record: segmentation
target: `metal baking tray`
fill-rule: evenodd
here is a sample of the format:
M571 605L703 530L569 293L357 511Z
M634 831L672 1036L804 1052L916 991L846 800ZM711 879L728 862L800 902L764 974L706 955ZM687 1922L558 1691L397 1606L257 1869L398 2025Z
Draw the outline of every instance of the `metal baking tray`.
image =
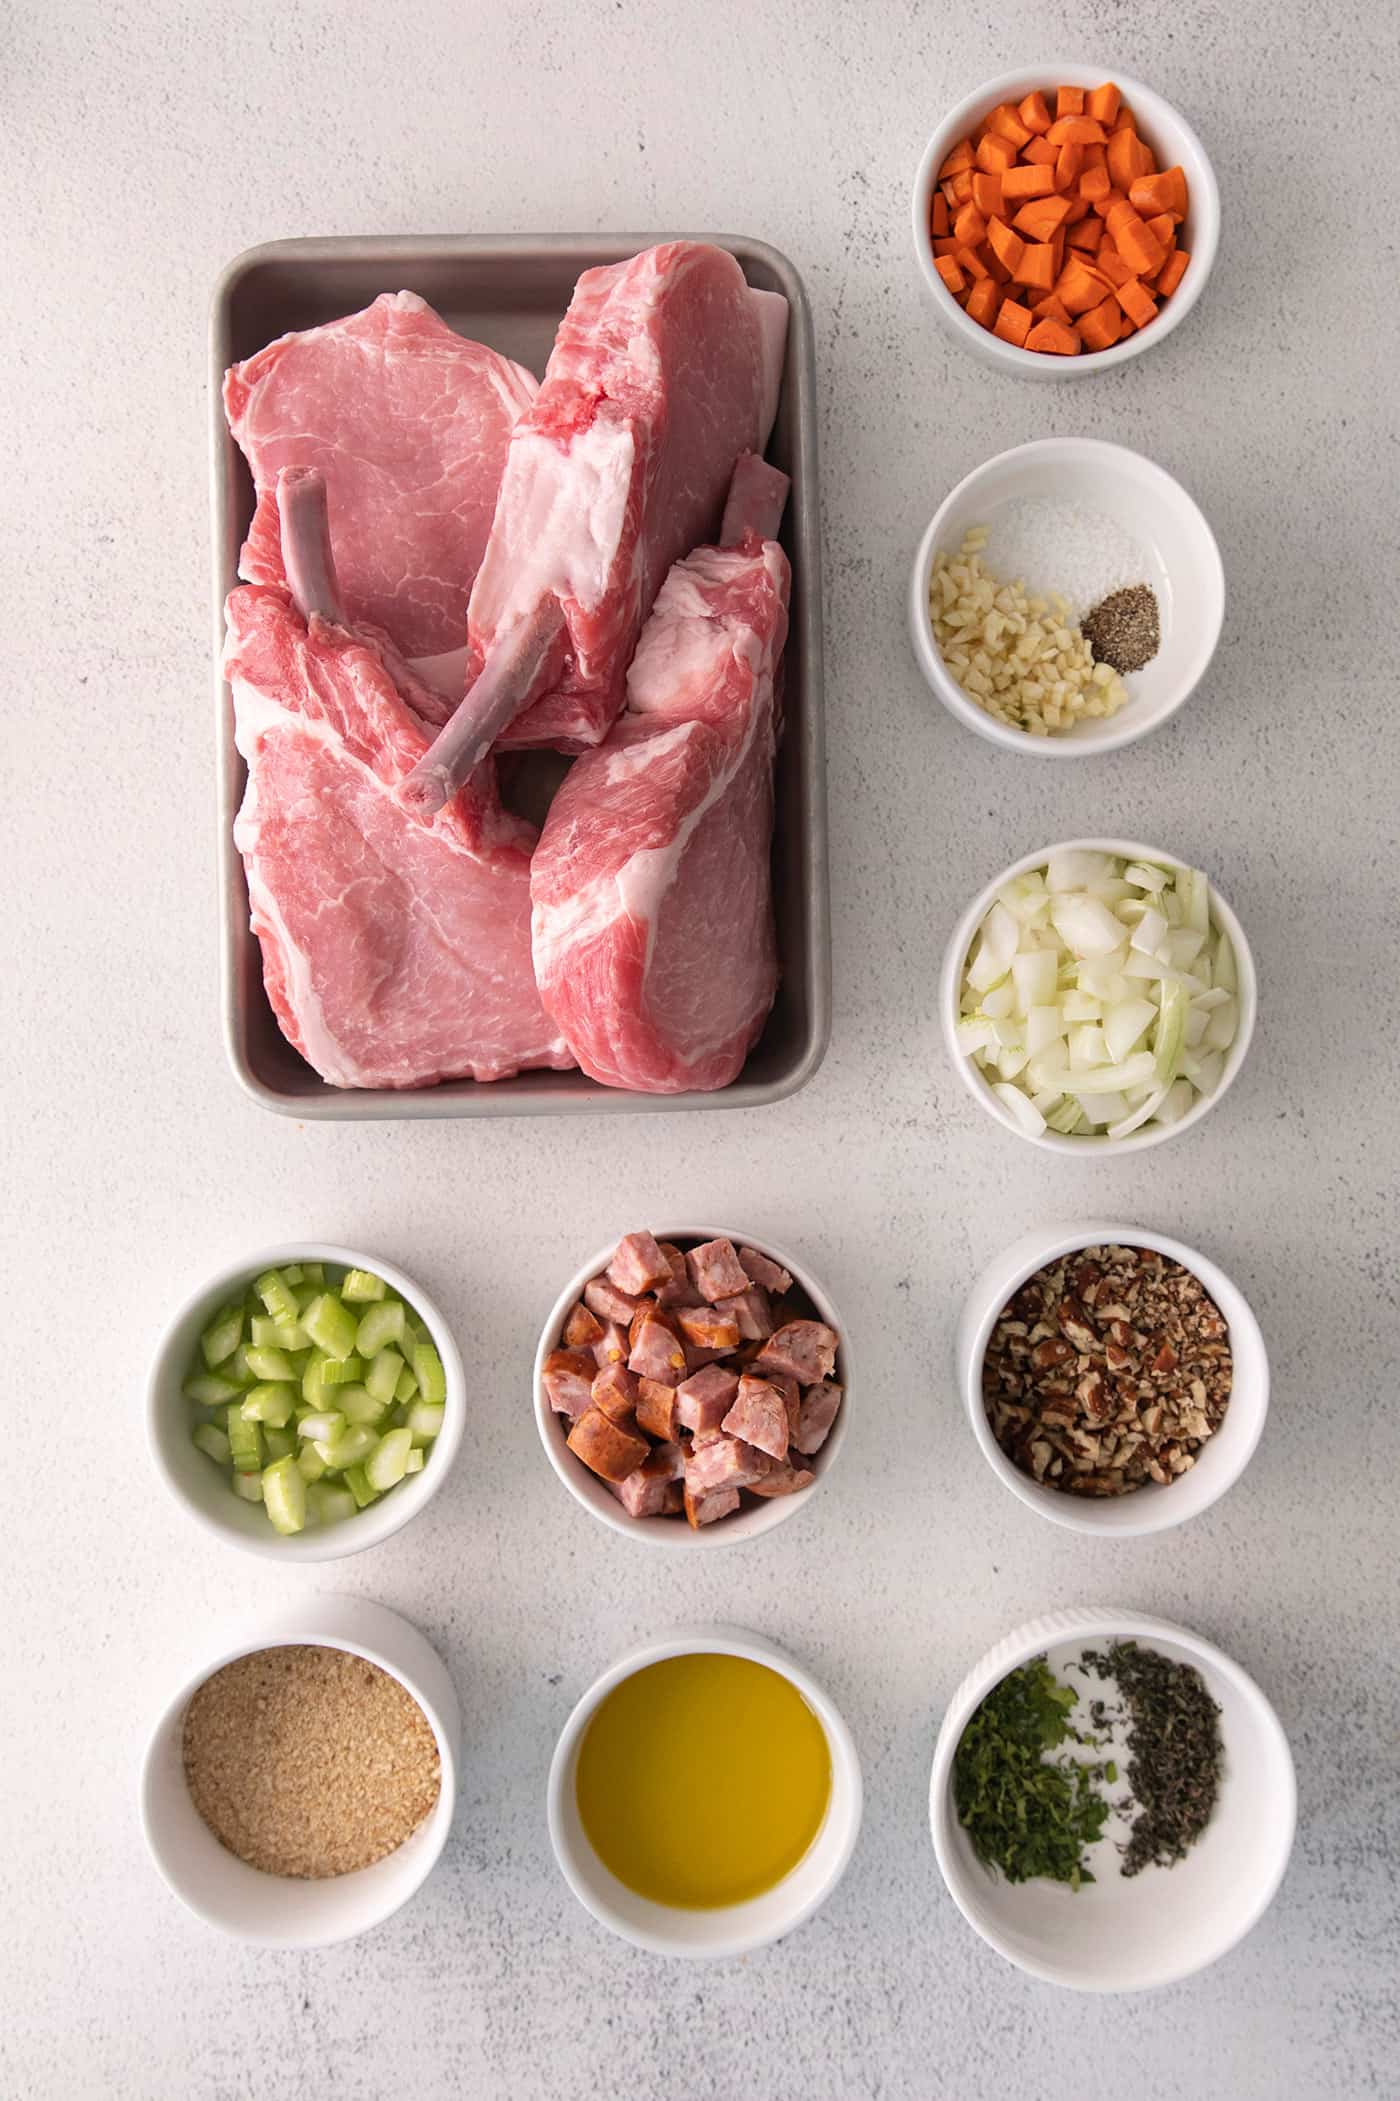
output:
M282 1036L265 996L258 943L251 932L243 866L232 840L232 823L244 789L244 767L234 744L231 696L216 667L224 1034L230 1061L241 1084L263 1107L298 1118L349 1120L751 1108L781 1100L804 1085L822 1061L830 1029L831 988L821 640L820 531L814 350L809 305L796 268L776 249L745 237L697 235L733 252L751 285L785 294L791 316L783 385L769 455L793 480L782 536L793 570L791 621L786 653L785 732L777 760L774 889L781 981L769 1022L737 1080L723 1091L652 1096L600 1087L581 1073L535 1072L488 1084L461 1080L413 1090L339 1089L324 1083ZM215 663L223 642L223 600L237 581L237 557L254 508L251 478L221 416L220 387L225 369L277 337L362 308L382 291L413 289L455 327L541 373L579 272L679 236L654 232L629 235L296 239L249 249L226 269L215 291L211 321L211 386Z

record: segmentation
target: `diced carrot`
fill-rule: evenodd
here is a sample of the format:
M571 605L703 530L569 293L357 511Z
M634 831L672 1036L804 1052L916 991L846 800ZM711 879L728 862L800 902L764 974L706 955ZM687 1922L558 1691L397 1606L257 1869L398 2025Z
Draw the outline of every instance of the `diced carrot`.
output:
M988 277L990 273L977 248L963 243L955 249L955 259L970 281L980 280Z
M957 206L971 201L971 190L972 170L962 170L952 178L953 199L949 201Z
M985 219L1003 216L1003 202L1000 176L979 170L973 174L973 203Z
M1084 258L1076 252L1071 253L1054 285L1054 291L1070 315L1085 312L1100 303L1105 295L1106 286L1095 271L1091 271Z
M1023 347L1032 326L1033 318L1029 309L1013 299L1005 298L997 315L993 332L1002 339L1018 347Z
M1168 212L1177 220L1184 219L1188 206L1188 192L1184 170L1178 165L1158 173L1141 175L1131 183L1128 194L1130 202L1146 218Z
M1083 343L1091 351L1097 351L1111 347L1118 340L1123 317L1116 298L1110 296L1081 316L1078 325Z
M974 151L970 140L965 138L954 147L938 170L939 180L949 179L965 169L970 170L974 162Z
M1084 113L1086 97L1085 89L1063 85L1057 90L1056 118Z
M1113 124L1113 130L1136 130L1136 121L1134 113L1127 105L1121 105Z
M1134 273L1122 259L1112 241L1106 238L1095 253L1094 262L1099 272L1108 282L1116 287L1127 281Z
M1110 221L1114 208L1128 204L1125 193L1117 189L1110 189L1107 196L1096 201L1091 208L1106 222Z
M1003 196L1008 204L1018 204L1032 198L1050 196L1054 191L1054 171L1048 166L1012 166L1002 177Z
M1076 355L1080 350L1080 338L1076 328L1052 319L1045 319L1036 323L1027 336L1024 347L1033 351L1062 355Z
M1000 290L990 276L983 274L972 286L968 296L966 310L971 318L988 330L993 327L1001 302Z
M1177 222L1171 213L1164 212L1146 220L1147 227L1165 250L1169 251L1176 245L1176 232Z
M1070 210L1064 223L1066 228L1073 228L1090 216L1091 207L1076 195L1070 198Z
M986 221L974 203L970 202L960 208L953 218L953 233L956 239L970 246L976 246L986 235Z
M1111 125L1117 116L1121 101L1120 91L1114 83L1106 82L1089 92L1086 103L1087 114L1106 126Z
M957 196L955 186L955 178L950 178L940 183L940 190L950 208L956 209L960 201Z
M1115 244L1125 263L1139 276L1151 275L1161 268L1166 252L1141 220L1137 220L1135 225L1120 221L1114 232Z
M1075 182L1083 164L1085 148L1081 145L1072 142L1058 147L1055 168L1055 182L1057 191L1068 191Z
M1070 324L1071 317L1056 294L1052 291L1036 303L1032 310L1035 317L1053 319L1065 324Z
M1070 209L1070 202L1066 198L1056 196L1029 200L1014 216L1012 224L1029 239L1043 242L1051 240L1063 223Z
M994 281L1000 286L1007 286L1011 281L1010 272L995 253L989 241L983 243L978 252L980 258Z
M1081 150L1083 157L1082 166L1086 168L1095 166L1102 167L1106 165L1106 145L1096 144L1085 145Z
M1078 183L1078 196L1091 205L1107 196L1112 186L1106 167L1088 167L1081 173Z
M1057 278L1063 266L1067 237L1066 228L1062 225L1051 238L1053 278Z
M962 270L953 256L938 257L935 264L937 271L948 291L955 295L965 289L966 279Z
M950 214L948 200L939 189L933 196L931 211L931 230L934 237L946 236L950 230Z
M1155 163L1150 150L1133 131L1124 130L1113 133L1108 142L1107 155L1107 166L1114 185L1126 194L1135 180L1154 172Z
M1013 273L1015 281L1033 291L1043 293L1050 290L1055 280L1055 264L1053 248L1047 243L1026 243L1020 261Z
M1047 137L1035 137L1023 151L1021 158L1027 165L1041 165L1054 167L1059 149L1051 145Z
M1040 92L1036 91L1025 97L1019 105L1018 112L1019 118L1028 131L1038 136L1050 130L1052 118L1044 97Z
M968 303L969 295L969 291L966 287L963 291L955 295L956 304L965 309Z
M1176 290L1185 274L1190 257L1188 252L1178 248L1169 255L1156 279L1156 290L1160 298L1167 297Z
M1018 150L1028 144L1033 135L1031 131L1022 121L1015 107L1010 104L1003 104L993 111L987 120L989 130L1009 140Z
M1024 245L1020 237L1002 219L993 219L989 224L987 238L989 247L1011 276L1015 276L1021 261Z
M932 244L935 258L955 254L959 244L953 236L949 235L935 237Z
M1156 304L1151 294L1137 278L1131 278L1124 284L1116 288L1116 298L1121 308L1138 327L1145 326L1153 317L1156 311Z
M1077 143L1083 145L1105 142L1107 135L1102 125L1095 119L1085 115L1070 115L1059 117L1047 135L1050 142L1057 147L1066 143Z
M1068 234L1068 244L1071 249L1085 252L1091 255L1097 251L1105 233L1104 223L1091 213L1087 213L1077 225L1071 225Z
M1016 162L1017 148L1013 142L989 130L983 137L976 150L976 164L983 172L1001 174Z

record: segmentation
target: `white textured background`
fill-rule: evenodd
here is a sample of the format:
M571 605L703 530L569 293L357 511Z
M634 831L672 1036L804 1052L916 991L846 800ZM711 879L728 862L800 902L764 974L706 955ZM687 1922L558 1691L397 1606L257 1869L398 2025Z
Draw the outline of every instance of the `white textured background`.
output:
M1397 17L1384 4L983 7L863 0L362 6L12 0L0 15L6 746L6 1407L0 2089L20 2101L89 2097L702 2096L814 2101L1363 2096L1397 2092L1397 1415L1397 992ZM821 371L837 1021L829 1059L803 1096L751 1115L298 1128L247 1104L226 1072L217 1032L204 317L214 274L240 248L279 234L708 226L762 235L797 261L814 304ZM1301 1832L1281 1898L1246 1944L1197 1981L1138 2003L1080 2001L1024 1979L976 1940L942 1890L925 1831L927 1768L940 1707L967 1665L1001 1633L1047 1605L1093 1599L1164 1611L1218 1639L1275 1698L1300 1762ZM226 1616L301 1587L364 1590L411 1615L449 1658L466 1709L465 1779L450 1851L418 1902L369 1939L323 1956L258 1954L212 1937L155 1880L135 1823L135 1771L153 1708ZM539 1317L580 1253L632 1223L682 1211L729 1216L805 1250L844 1306L864 1365L858 1419L830 1489L765 1543L695 1565L630 1550L566 1499L537 1448L526 1375ZM747 1622L799 1651L850 1716L866 1766L868 1819L852 1871L816 1922L758 1958L704 1972L639 1956L594 1927L555 1874L542 1813L547 1758L573 1697L626 1644L699 1613ZM403 1261L455 1317L471 1370L472 1424L453 1482L417 1525L359 1560L286 1576L205 1542L157 1489L139 1435L141 1376L162 1314L204 1271L246 1247L299 1234L347 1239ZM1215 873L1255 940L1265 996L1257 1046L1227 1105L1183 1142L1119 1164L1068 1167L997 1133L962 1096L935 1038L934 966L969 891L1030 845L1095 830L1160 841ZM988 452L1038 435L1081 431L1127 441L1182 475L1220 534L1231 596L1210 679L1169 731L1091 766L1018 765L952 726L915 675L901 625L913 541L946 488ZM1246 1480L1209 1516L1156 1542L1088 1545L1022 1512L979 1460L950 1387L950 1322L976 1269L1027 1224L1110 1210L1176 1231L1215 1254L1254 1299L1275 1359L1274 1415ZM1107 379L1039 388L991 376L933 331L908 254L907 190L928 130L952 98L1036 53L1072 55L1144 76L1189 113L1217 163L1227 222L1214 282L1171 342Z

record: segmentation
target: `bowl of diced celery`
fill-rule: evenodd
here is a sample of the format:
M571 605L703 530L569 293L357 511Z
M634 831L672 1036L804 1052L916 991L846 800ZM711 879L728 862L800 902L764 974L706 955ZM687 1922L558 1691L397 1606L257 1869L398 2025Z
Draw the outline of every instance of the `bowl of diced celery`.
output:
M339 1558L379 1542L408 1522L439 1487L461 1441L465 1386L460 1358L442 1317L418 1285L391 1264L338 1246L299 1244L275 1248L224 1270L190 1297L166 1329L153 1364L148 1393L148 1430L153 1459L174 1494L199 1522L250 1551L307 1561Z

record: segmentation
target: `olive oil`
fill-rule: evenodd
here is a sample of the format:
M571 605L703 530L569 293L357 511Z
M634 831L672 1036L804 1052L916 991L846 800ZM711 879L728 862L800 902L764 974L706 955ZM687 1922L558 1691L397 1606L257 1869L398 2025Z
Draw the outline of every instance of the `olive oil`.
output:
M649 1665L617 1685L596 1711L583 1737L576 1766L576 1797L583 1830L605 1866L634 1893L675 1908L708 1909L743 1903L773 1888L802 1860L822 1824L831 1790L831 1751L818 1717L787 1678L746 1658L698 1652Z

